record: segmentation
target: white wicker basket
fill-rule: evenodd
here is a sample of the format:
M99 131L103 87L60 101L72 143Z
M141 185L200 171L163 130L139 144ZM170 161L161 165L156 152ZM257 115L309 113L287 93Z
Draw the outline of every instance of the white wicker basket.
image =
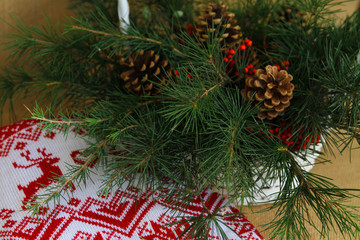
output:
M277 197L281 189L280 190L281 185L280 180L278 177L277 179L273 179L271 183L270 184L262 181L263 180L258 180L257 182L257 186L261 189L259 192L254 194L254 199L245 199L244 204L245 205L256 205L268 203L275 200ZM315 159L319 156L319 153L322 147L322 143L321 145L320 143L315 146L315 152L312 151L308 153L306 153L306 157L307 161L305 161L301 158L297 157L295 157L295 159L299 164L302 168L302 169L306 171L310 171L313 167L315 163ZM294 183L294 188L297 184L298 183Z

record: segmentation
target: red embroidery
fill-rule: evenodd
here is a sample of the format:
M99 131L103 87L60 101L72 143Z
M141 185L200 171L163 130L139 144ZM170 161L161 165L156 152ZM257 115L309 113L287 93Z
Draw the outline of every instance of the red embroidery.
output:
M2 209L0 212L0 219L3 219L4 220L11 217L11 215L15 212L14 210L6 209Z
M9 228L13 227L16 223L16 221L12 220L7 220L3 226L3 228Z
M46 148L40 149L38 147L37 152L43 156L36 158L31 158L29 149L19 154L27 160L31 164L27 165L23 165L13 162L13 166L16 168L24 168L26 169L32 167L37 167L42 171L42 175L38 178L33 181L29 182L29 184L25 186L18 185L18 189L23 191L25 193L25 197L23 201L24 203L31 200L33 196L37 193L40 188L43 188L53 182L53 179L58 176L62 175L61 169L55 164L59 162L60 159L56 157L52 157L52 153L46 153Z
M36 141L38 140L41 133L41 130L35 125L36 126L33 125L39 121L31 120L26 120L28 121L23 121L7 126L1 127L0 130L0 157L6 157L10 151L15 141L13 140L18 139L32 141Z
M98 232L94 239L95 240L105 240L102 236L100 232Z
M84 160L84 156L82 155L82 151L78 150L72 151L70 155L74 162L74 163L79 164L84 164L86 160ZM98 161L97 157L89 166L91 168L93 168L97 161Z
M66 163L83 163L84 159L78 149L84 149L88 146L86 141L81 138L75 138L75 133L71 130L66 138L57 131L48 136L42 131L31 125L35 121L24 121L7 127L0 128L0 160L8 175L0 175L0 181L10 183L5 185L5 189L0 188L0 196L8 196L11 192L11 198L0 198L0 239L9 240L111 240L119 239L146 240L175 240L190 224L183 225L177 224L170 227L166 224L180 220L171 218L167 211L174 207L175 202L165 198L157 201L150 197L150 190L141 193L140 189L133 187L126 190L122 189L104 198L96 197L101 181L97 179L83 188L77 188L70 199L50 208L45 207L41 209L40 214L45 214L38 219L31 216L24 211L18 211L24 196L22 192L12 190L18 188L25 193L25 199L37 194L42 187L38 183L48 185L57 174L62 175L61 169L66 169ZM226 200L217 193L209 191L203 191L201 197L193 197L188 209L180 203L176 203L176 207L185 217L199 216L203 211L201 202L202 198L209 211L222 210ZM244 239L249 240L263 240L261 236L251 223L242 215L234 215L233 217L221 219ZM220 213L233 213L238 212L237 208L227 208ZM215 233L210 232L208 239L220 239ZM224 228L233 240L240 238ZM98 176L102 175L100 167L92 171L100 171ZM52 149L48 146L57 146ZM113 154L122 154L121 151ZM83 135L82 131L77 135ZM159 196L160 192L154 193Z
M21 141L17 143L14 149L15 150L23 150L27 144L25 142L21 142Z
M71 198L69 202L67 203L70 205L77 207L81 202L82 201L76 198Z
M74 133L81 136L85 134L86 132L86 130L85 129L77 128L73 128L72 131Z
M47 132L49 133L45 133L44 137L46 138L53 139L55 139L53 138L57 135L56 134L55 132Z
M78 231L72 240L85 240L92 239L93 235L85 232L79 231L79 233Z
M101 200L92 198L88 198L83 203L76 206L59 206L46 217L41 220L34 218L26 217L15 227L14 231L6 230L0 231L0 238L10 234L11 232L12 239L21 239L28 240L39 239L43 240L54 239L71 239L75 240L86 239L122 239L169 240L176 239L189 225L184 225L178 224L172 227L167 227L166 224L172 221L169 215L161 215L157 218L153 218L149 221L144 220L158 211L161 204L153 201L147 197L149 193L144 193L138 201L136 193L127 191L118 191L115 195L107 200ZM254 239L261 240L260 236L254 227L241 215L231 218L223 219L228 225L236 225L235 232L242 233L245 239ZM85 233L76 227L90 229L103 229L103 231L95 233ZM63 238L69 229L75 233L72 238ZM236 208L227 210L230 212L239 211ZM209 239L219 239L215 236L209 235ZM103 237L108 235L111 236L120 236L117 238ZM207 201L210 194L205 194L205 198ZM243 223L247 223L243 231ZM184 213L191 214L184 209Z
M174 232L172 228L167 228L163 225L165 224L160 224L156 222L152 221L150 221L151 228L155 231L151 232L149 233L151 234L142 235L142 238L145 240L162 240L175 239L177 238L177 234ZM179 229L177 229L177 231L182 231Z

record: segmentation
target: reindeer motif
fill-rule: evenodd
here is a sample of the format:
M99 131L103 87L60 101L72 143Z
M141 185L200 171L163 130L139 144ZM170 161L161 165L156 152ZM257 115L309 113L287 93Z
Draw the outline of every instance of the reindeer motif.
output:
M61 169L55 164L59 162L60 158L52 156L52 153L46 153L46 148L41 149L39 147L36 151L42 155L37 158L31 158L29 149L25 151L27 152L22 152L21 155L23 157L31 164L27 165L21 165L14 162L13 165L16 168L23 168L27 169L31 167L37 167L42 171L42 175L38 178L33 181L31 181L28 185L24 186L18 185L18 189L23 191L25 193L25 197L23 201L24 203L30 201L40 188L44 188L48 185L51 184L54 178L62 174Z

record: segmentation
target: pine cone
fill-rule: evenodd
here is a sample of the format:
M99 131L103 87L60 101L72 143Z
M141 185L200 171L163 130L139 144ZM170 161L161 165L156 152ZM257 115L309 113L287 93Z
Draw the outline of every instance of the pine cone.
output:
M290 26L295 24L301 27L301 28L305 28L306 24L307 15L305 12L301 12L294 4L287 4L289 5L282 6L280 10L278 11L278 15L281 22L288 23Z
M127 63L124 62L130 69L126 71L121 74L121 77L124 81L126 89L127 88L132 92L140 96L147 95L147 96L152 95L158 94L161 90L156 86L154 86L153 82L161 84L170 84L166 79L172 75L172 71L167 59L164 60L158 55L154 53L155 52L151 50L145 52L143 51L137 52L130 56Z
M270 120L276 117L286 108L290 105L290 100L292 99L294 86L291 82L293 78L292 75L288 74L287 71L283 70L278 71L277 67L268 65L265 69L266 70L260 69L257 70L255 76L247 76L245 80L245 88L241 91L244 97L249 100L255 92L254 99L259 102L262 102L261 111L258 115L259 118L264 119L266 118Z
M234 18L236 14L226 12L228 6L220 4L209 4L207 10L205 10L203 16L200 16L198 22L197 20L196 28L199 40L205 44L211 33L217 30L219 31L218 39L220 42L222 48L229 48L235 44L239 44L242 40L242 34L240 31L240 26L236 25L236 21Z

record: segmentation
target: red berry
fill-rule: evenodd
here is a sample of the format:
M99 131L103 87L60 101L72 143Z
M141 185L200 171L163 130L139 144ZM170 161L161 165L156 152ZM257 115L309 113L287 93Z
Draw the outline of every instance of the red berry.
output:
M229 50L227 54L234 55L235 54L235 50L234 49L230 49L232 50Z
M248 73L249 71L247 67L245 67L244 71L245 69L245 73Z
M228 58L224 58L224 60L226 63L230 60Z
M246 50L246 45L245 44L241 44L240 46L240 50L244 50L242 51Z
M227 56L228 59L232 59L233 57L233 55L229 54Z
M180 75L178 71L179 70L175 70L175 74L179 77L180 77Z
M252 45L252 41L247 39L249 41L245 41L246 44L248 48L249 47Z

